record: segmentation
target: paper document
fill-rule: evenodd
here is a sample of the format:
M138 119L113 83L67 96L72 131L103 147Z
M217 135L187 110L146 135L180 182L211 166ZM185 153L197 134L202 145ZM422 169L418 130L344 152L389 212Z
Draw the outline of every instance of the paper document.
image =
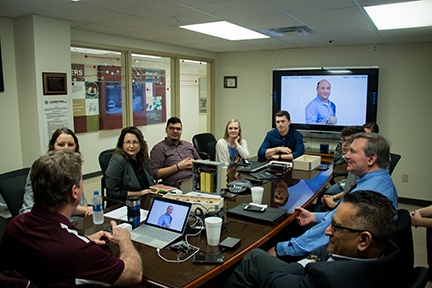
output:
M122 206L122 207L104 214L105 217L108 217L114 219L121 220L126 222L128 221L127 212L127 206ZM148 210L140 209L140 223L144 221L147 218Z

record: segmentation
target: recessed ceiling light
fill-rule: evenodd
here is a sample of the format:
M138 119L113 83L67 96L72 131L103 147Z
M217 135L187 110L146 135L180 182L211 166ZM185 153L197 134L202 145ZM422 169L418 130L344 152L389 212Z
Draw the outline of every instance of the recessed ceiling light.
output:
M205 23L180 26L179 27L193 31L217 37L229 40L244 40L257 39L270 38L269 36L262 34L240 26L231 23L226 21L219 21L217 22Z
M380 30L402 29L420 27L432 26L432 18L430 14L432 10L432 0L423 0L421 1L417 1L397 3L364 7L367 13L374 23L376 27Z

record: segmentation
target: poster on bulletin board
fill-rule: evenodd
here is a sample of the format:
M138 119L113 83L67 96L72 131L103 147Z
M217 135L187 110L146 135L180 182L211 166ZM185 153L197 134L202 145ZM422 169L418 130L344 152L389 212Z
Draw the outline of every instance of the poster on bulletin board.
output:
M95 81L85 81L85 73L84 64L72 64L71 74L72 82L73 113L74 119L74 127L75 133L81 133L101 130L100 129L99 114L99 84Z

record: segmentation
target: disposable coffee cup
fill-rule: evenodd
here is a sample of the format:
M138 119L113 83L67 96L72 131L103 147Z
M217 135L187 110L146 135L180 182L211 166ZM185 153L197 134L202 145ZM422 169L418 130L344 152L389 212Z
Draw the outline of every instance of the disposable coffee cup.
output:
M256 186L251 188L252 200L253 203L258 204L262 204L262 200L264 188L259 186Z
M205 226L206 230L207 244L210 246L216 246L219 244L221 231L222 223L222 218L216 217L209 217L205 218Z

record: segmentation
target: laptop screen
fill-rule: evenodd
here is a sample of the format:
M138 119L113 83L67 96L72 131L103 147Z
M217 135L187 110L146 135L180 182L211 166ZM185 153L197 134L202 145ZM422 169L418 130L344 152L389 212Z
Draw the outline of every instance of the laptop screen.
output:
M155 197L152 204L147 217L146 222L148 224L161 227L166 228L182 233L187 222L191 206L191 203L183 202L165 198Z

